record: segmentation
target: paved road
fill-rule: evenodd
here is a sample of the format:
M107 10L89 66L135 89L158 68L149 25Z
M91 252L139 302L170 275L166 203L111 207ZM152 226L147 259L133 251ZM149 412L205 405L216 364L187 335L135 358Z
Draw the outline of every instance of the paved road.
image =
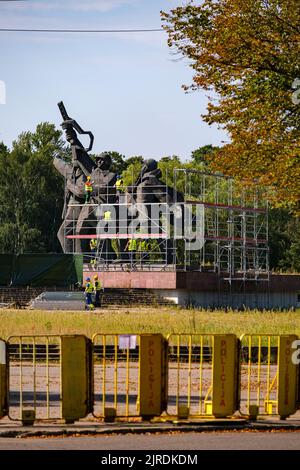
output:
M24 439L10 438L0 438L0 450L110 450L217 450L300 450L300 432L211 432L207 433L188 433L184 434L180 433L153 435L135 435L129 434L123 435L56 438L28 438Z

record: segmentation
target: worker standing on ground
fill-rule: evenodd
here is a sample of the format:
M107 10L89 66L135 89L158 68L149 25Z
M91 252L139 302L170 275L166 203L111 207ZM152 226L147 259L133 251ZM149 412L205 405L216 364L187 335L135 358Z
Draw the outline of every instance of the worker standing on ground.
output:
M102 291L103 293L103 288L101 282L98 278L98 275L95 275L94 278L94 290L95 298L94 303L95 307L101 307L101 299L100 295Z
M92 298L93 288L93 286L89 277L86 278L85 293L86 301L85 306L85 310L89 310L90 311L94 309L94 306Z
M90 240L90 245L91 259L90 263L91 265L95 265L96 263L96 258L97 244L97 240L93 238L93 239Z
M90 201L91 196L93 189L92 183L91 181L91 177L89 176L87 176L87 179L85 183L85 203L89 203Z

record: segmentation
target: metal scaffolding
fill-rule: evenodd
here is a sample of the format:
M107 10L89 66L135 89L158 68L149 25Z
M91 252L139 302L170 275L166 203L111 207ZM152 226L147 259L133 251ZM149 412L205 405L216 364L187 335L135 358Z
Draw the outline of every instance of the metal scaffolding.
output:
M64 231L66 252L84 252L85 262L98 270L194 271L211 272L218 274L219 278L230 284L234 281L269 281L268 214L268 205L264 189L252 183L241 183L225 176L186 169L175 169L171 179L166 176L161 179L167 184L155 188L159 196L158 200L139 204L130 197L125 186L116 196L116 188L107 187L101 192L102 204L87 204L69 203L68 208L69 217L65 225ZM167 183L174 188L174 200L166 202L168 191ZM97 243L96 250L91 254L90 239L95 239ZM184 195L184 202L176 200L178 192ZM129 250L130 240L135 240L135 250ZM147 191L142 194L147 202ZM109 211L110 217L105 216Z
M184 252L185 256L184 269L197 270L217 273L219 277L227 281L269 281L268 215L268 204L264 189L253 183L239 182L231 178L216 174L207 173L186 169L175 169L174 179L175 189L180 188L184 191L186 204L196 205L201 203L204 208L204 246L198 251L191 251L185 247Z

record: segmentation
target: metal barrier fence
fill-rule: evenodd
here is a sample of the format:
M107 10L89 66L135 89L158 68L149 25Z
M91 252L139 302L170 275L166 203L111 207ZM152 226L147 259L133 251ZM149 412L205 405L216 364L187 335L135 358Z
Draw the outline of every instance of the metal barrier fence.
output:
M12 336L7 340L8 355L8 382L7 387L8 415L11 420L20 420L24 422L32 422L36 420L44 420L63 419L67 421L73 421L87 414L90 405L89 401L90 377L87 354L87 338L79 335L73 336L52 336Z
M233 414L237 405L237 396L236 392L238 375L237 344L237 338L233 335L172 334L168 337L169 347L169 360L168 364L169 388L167 414L183 417L189 417L214 416L223 417Z
M243 335L240 339L241 344L240 367L240 412L245 415L249 416L266 415L279 415L283 417L293 414L296 410L297 376L298 373L296 364L292 363L292 348L293 342L298 337L294 335Z
M25 417L33 419L41 419L45 420L62 418L61 403L61 338L57 336L13 336L8 339L9 382L8 387L9 417L13 420L21 420Z
M127 418L141 416L154 416L161 413L161 408L164 379L162 359L162 352L164 345L164 340L161 335L97 334L93 338L93 354L94 400L93 415L98 418L112 419L117 416Z
M235 335L171 334L167 340L160 334L96 334L91 341L83 335L49 336L12 336L6 341L0 339L0 418L7 416L12 420L30 424L37 420L63 420L70 422L89 416L106 420L138 418L187 419L206 417L229 417L236 415L254 418L265 415L278 415L283 418L295 413L300 402L299 366L292 359L297 337L293 335L243 335L239 340Z
M137 416L137 398L138 392L139 360L139 353L140 335L108 335L96 334L93 338L93 362L94 384L94 402L93 413L95 417L99 418L119 416L126 417L133 416Z
M168 365L168 401L167 414L182 417L186 417L190 415L212 415L212 410L211 405L213 381L213 335L195 335L173 334L168 337L169 346Z

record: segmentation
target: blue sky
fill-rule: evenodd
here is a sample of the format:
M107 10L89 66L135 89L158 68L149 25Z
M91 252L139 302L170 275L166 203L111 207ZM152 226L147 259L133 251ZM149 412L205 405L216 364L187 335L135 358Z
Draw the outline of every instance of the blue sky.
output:
M70 115L78 120L82 127L93 132L95 136L94 152L98 153L104 150L116 150L128 156L137 155L157 158L176 154L184 159L189 158L192 150L206 144L220 145L222 141L227 140L225 133L203 122L200 115L206 111L207 99L205 92L185 94L180 85L191 83L192 71L186 60L175 59L167 45L167 35L163 32L121 34L69 34L0 32L0 79L6 83L6 105L0 104L0 140L9 146L19 133L28 130L32 131L39 122L48 121L59 125L61 121L56 103L62 98ZM21 2L0 2L0 28L99 29L138 28L156 28L161 26L159 10L167 10L180 4L179 0L33 0Z

